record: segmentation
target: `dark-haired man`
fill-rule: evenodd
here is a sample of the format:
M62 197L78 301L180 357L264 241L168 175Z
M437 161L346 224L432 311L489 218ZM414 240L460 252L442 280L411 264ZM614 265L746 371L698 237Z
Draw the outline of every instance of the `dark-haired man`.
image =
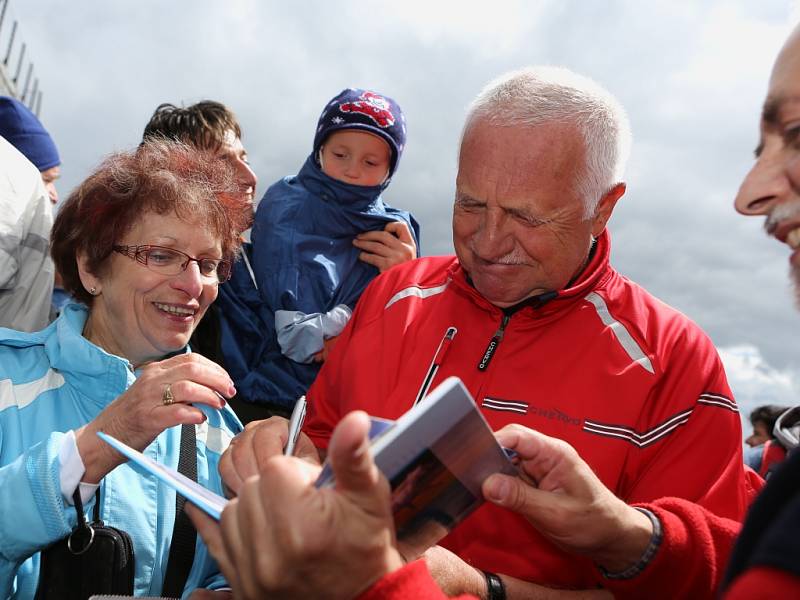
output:
M212 151L221 158L230 162L236 172L242 196L246 201L253 202L257 178L251 168L247 159L247 153L241 141L242 133L237 119L231 110L221 103L215 101L205 100L186 107L178 107L169 103L162 103L154 112L144 131L143 138L158 136L178 139L193 146Z
M251 266L252 246L247 240L243 245L241 259L234 264L230 280L219 287L219 295L190 340L191 348L221 365L227 370L236 383L239 393L230 403L243 422L258 418L265 418L273 414L265 405L248 402L241 383L249 373L251 365L256 362L256 354L262 351L264 342L262 332L267 330L262 321L273 319L262 302ZM246 151L242 143L241 127L234 113L222 103L206 100L182 108L165 102L156 109L144 130L143 139L158 136L179 140L191 145L214 152L218 157L231 163L236 171L242 201L253 205L257 178L249 164ZM249 231L242 234L247 239Z

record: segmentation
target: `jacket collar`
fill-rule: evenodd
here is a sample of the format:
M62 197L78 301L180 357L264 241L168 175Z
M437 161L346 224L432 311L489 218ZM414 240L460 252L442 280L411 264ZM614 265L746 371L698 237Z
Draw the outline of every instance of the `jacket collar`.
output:
M71 304L63 309L61 316L49 327L55 328L55 335L49 335L45 342L45 350L52 368L60 372L70 384L81 392L84 396L102 407L106 406L123 392L134 382L138 374L128 360L107 352L84 337L83 331L90 310L82 304ZM190 351L187 347L173 354L179 354Z
M71 385L87 398L102 407L110 403L130 385L135 378L131 364L127 360L104 351L83 336L83 331L89 312L88 308L79 304L71 304L63 309L61 316L50 326L55 328L55 335L49 335L45 343L45 350L52 368L60 372Z
M352 208L363 209L374 205L379 207L383 204L380 195L387 184L375 186L359 186L345 183L337 180L325 174L316 163L313 156L309 156L297 176L297 180L310 192L325 202L341 204Z
M520 312L538 318L548 317L560 313L582 299L593 290L598 287L610 277L612 273L609 261L611 244L607 229L597 238L594 251L589 262L580 274L568 287L544 294L538 298L531 298L517 305L515 312ZM471 285L467 273L456 260L450 268L449 277L458 288L471 297L478 305L499 316L503 313L502 309L491 304Z

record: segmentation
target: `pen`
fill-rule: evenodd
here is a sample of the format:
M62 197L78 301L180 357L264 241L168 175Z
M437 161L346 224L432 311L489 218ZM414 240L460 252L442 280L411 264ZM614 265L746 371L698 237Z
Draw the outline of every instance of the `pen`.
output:
M289 422L288 440L284 450L284 455L289 456L293 454L297 440L303 424L306 414L306 398L304 394L297 401L293 409Z
M415 400L414 405L418 404L426 395L438 370L442 363L449 347L458 331L457 328L451 326L446 330L445 334L438 347L428 371L422 383L421 387Z

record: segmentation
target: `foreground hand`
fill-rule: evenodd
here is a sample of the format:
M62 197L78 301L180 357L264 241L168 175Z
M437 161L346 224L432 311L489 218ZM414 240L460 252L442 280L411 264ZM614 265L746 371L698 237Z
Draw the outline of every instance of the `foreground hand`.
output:
M609 571L619 572L634 564L640 559L650 540L652 533L652 525L647 517L615 496L598 478L572 447L566 443L518 425L509 425L495 433L500 445L518 452L522 471L533 481L528 483L521 478L497 474L491 476L484 482L482 490L487 500L516 512L527 518L546 538L567 551L587 556Z
M353 241L353 245L360 249L359 260L377 267L381 273L396 265L416 258L417 248L408 226L404 221L394 221L387 224L383 231L370 231L359 234Z
M243 431L235 436L220 459L219 472L224 483L231 492L238 494L245 480L261 473L271 458L282 454L288 439L288 420L281 417L272 417L268 419L248 423ZM294 455L318 465L320 461L318 453L308 436L301 432L298 437Z
M465 562L452 552L440 546L433 546L426 551L423 557L430 573L437 584L448 597L464 594L470 594L480 598L485 596L487 591L483 573Z
M228 591L217 591L197 588L189 595L189 600L233 600L234 596L232 592Z
M187 353L149 364L143 368L141 374L129 389L117 398L92 421L75 431L77 447L86 468L83 481L94 484L126 459L97 437L96 432L103 431L137 450L144 450L164 429L181 424L199 424L205 421L206 417L201 410L190 404L204 404L217 410L226 404L223 397L230 398L237 392L225 369L197 353ZM171 394L171 403L165 404L165 389Z
M434 546L423 555L430 574L444 593L449 597L466 594L482 598L488 594L484 573L467 564L456 555L443 547ZM606 590L598 589L572 590L552 588L508 576L502 575L508 598L524 598L532 600L613 600L613 595Z
M242 488L239 497L227 504L219 524L191 506L188 513L238 598L252 599L270 597L291 598L353 598L385 574L402 566L402 560L395 547L393 519L391 514L389 485L372 460L367 437L369 422L365 412L350 413L337 427L331 440L329 457L336 479L336 488L316 489L313 485L320 469L294 457L277 456L266 462L261 476L248 479Z

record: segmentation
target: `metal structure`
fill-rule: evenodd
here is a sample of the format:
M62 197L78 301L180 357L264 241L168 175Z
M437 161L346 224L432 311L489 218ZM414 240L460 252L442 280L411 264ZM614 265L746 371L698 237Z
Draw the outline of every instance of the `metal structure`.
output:
M27 57L28 51L26 42L22 41L18 30L20 25L17 20L10 17L7 10L11 0L0 0L0 58L0 95L13 96L25 104L38 116L41 109L43 92L39 85L39 80L35 73L34 63Z

